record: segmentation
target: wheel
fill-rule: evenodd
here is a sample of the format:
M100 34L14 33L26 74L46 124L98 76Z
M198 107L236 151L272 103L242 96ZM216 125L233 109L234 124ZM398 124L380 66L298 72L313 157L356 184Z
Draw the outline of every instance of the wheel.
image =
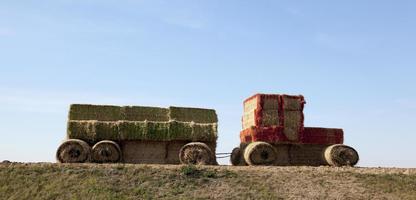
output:
M103 140L94 145L92 149L92 159L94 162L101 163L114 163L118 162L122 159L122 155L121 150L119 146L116 142L107 140Z
M211 150L206 144L198 142L193 142L185 145L180 149L179 158L181 163L184 164L206 165L212 164L216 162L213 159L213 155Z
M334 166L353 166L357 164L359 160L359 156L356 150L351 147L344 145L341 144L338 144L327 147L324 153L325 160L326 160L329 165Z
M235 166L240 165L241 157L241 152L239 147L237 147L233 149L231 155L230 159L231 163L231 164Z
M273 164L277 157L276 151L274 147L272 145L265 142L254 142L249 144L246 148L244 152L244 158L247 164L250 165L269 165Z
M77 139L69 139L65 141L58 147L58 149L56 154L56 158L58 162L63 163L81 163L88 162L90 161L91 153L91 147L85 142L81 140Z

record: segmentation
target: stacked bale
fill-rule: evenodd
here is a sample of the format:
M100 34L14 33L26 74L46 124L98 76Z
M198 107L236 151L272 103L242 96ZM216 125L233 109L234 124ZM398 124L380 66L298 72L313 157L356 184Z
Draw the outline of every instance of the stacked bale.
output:
M152 107L140 107L138 106L130 107L85 105L71 105L68 124L67 134L68 138L80 139L92 144L102 140L112 140L116 141L131 140L164 141L174 141L178 140L215 142L217 138L217 118L215 110L206 109L188 108L170 107L169 109Z
M287 138L292 141L298 141L299 139L299 133L301 133L303 129L304 125L304 119L303 110L305 102L303 96L295 96L283 95L281 96L283 111L283 118L284 120L283 125L284 129L284 133Z
M254 97L249 99L244 102L244 108L242 122L243 130L248 129L254 126L256 126L256 121L255 123L256 117L256 111L258 103L258 97L256 96Z
M265 127L272 126L278 126L279 124L279 96L277 95L264 95L262 101L262 112L261 125Z

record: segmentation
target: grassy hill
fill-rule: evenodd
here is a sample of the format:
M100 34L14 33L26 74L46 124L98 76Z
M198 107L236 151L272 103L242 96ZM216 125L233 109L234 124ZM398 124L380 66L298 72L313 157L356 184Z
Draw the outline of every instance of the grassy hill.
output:
M364 168L301 167L248 167L210 166L206 167L161 165L129 165L119 164L107 165L79 164L75 165L42 163L35 164L13 163L2 163L0 167L0 199L158 199L162 198L167 199L416 199L416 169Z

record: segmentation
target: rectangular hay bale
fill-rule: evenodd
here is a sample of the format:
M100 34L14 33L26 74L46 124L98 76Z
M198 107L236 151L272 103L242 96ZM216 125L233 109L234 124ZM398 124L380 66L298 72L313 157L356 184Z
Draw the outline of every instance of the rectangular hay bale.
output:
M278 110L263 110L262 115L262 126L278 126L279 124L279 114Z
M215 123L218 121L217 116L215 110L211 109L194 108L176 107L169 107L170 113L169 112L170 118L170 120L174 120L184 122L192 122L192 121L196 123Z
M98 105L78 104L74 104L70 106L69 116L69 120L88 120L109 121L117 121L121 119L122 118L121 107L117 106Z
M284 133L289 140L296 141L299 139L299 134L301 130L303 127L304 120L303 113L302 111L285 111L284 114Z
M126 107L122 107L123 115L123 120L130 121L146 121L144 120L160 122L165 121L169 121L169 109L163 108L154 107L134 106L124 106Z
M303 96L296 96L282 95L283 106L283 110L294 111L303 111L305 101L304 100Z
M192 140L192 135L193 131L192 124L191 122L185 122L171 121L169 124L169 138L171 141L180 140Z

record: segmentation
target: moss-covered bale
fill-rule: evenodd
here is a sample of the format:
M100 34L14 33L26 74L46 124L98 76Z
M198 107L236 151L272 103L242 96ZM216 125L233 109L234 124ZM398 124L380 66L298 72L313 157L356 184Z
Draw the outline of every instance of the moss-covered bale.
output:
M110 122L88 121L77 121L71 120L68 122L67 135L69 139L80 139L92 144L98 141L103 140L120 140L118 126L116 122Z
M129 106L124 107L112 106L86 105L71 105L68 124L67 133L68 138L79 139L86 141L91 144L103 140L113 140L117 141L124 140L172 141L178 140L201 141L216 141L217 137L217 118L215 110L206 109L170 107L170 109L153 107Z
M169 124L169 139L172 140L192 140L192 136L193 128L192 129L193 124L188 122L189 123L175 121L171 121Z
M122 117L121 107L117 106L98 105L78 104L74 104L70 106L69 116L69 120L87 120L108 121L117 121L121 119Z
M154 107L134 106L125 106L127 107L122 107L123 119L123 120L130 121L144 121L146 120L151 121L155 121L159 122L164 121L169 121L169 109L163 108Z
M169 107L170 113L170 119L173 120L184 122L206 123L215 123L218 121L217 116L215 110L209 109L194 108L174 107Z
M195 124L191 127L193 128L192 135L192 141L210 141L215 142L217 139L217 124L215 123L213 124Z

